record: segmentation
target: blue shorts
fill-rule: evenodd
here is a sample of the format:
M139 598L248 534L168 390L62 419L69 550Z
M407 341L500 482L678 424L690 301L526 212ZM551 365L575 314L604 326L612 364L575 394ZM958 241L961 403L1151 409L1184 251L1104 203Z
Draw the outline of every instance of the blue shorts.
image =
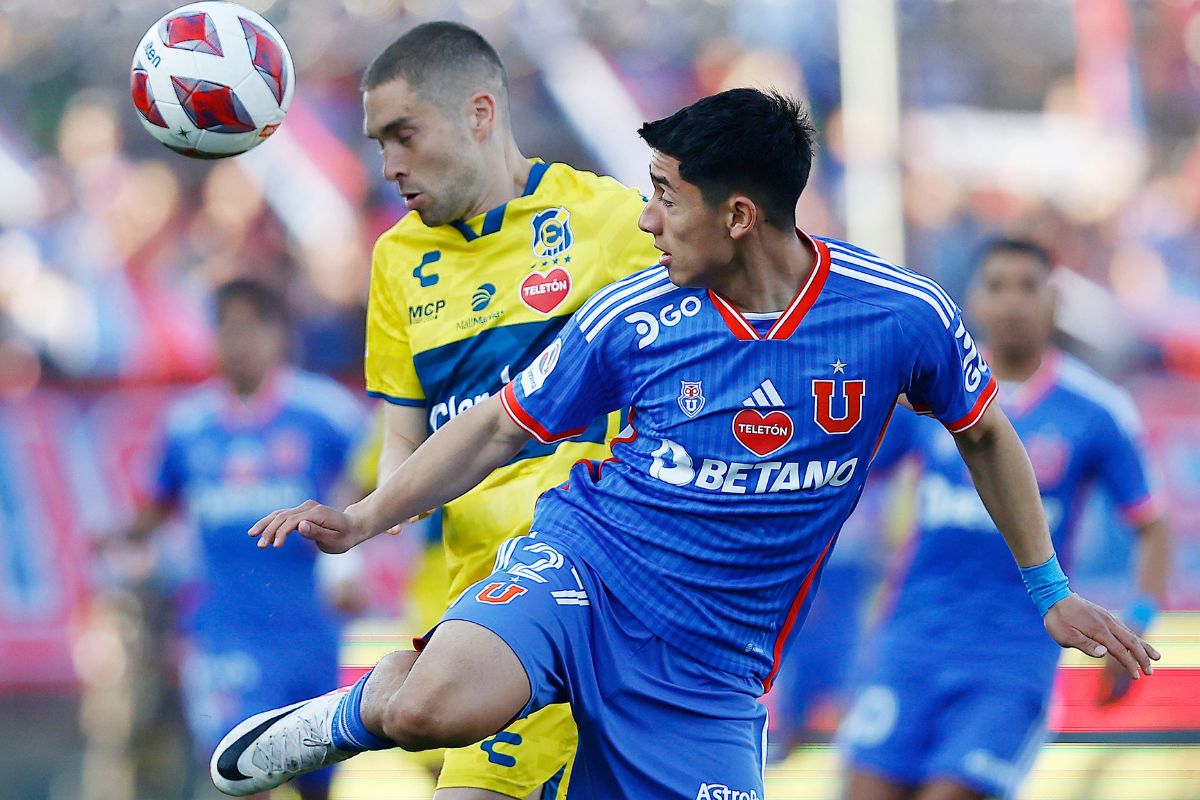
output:
M902 785L914 786L943 778L991 796L1006 797L1013 794L1032 764L1043 741L1048 694L1028 684L999 679L985 671L912 658L893 657L876 667L862 684L837 736L853 769L868 772Z
M182 694L193 747L201 763L205 765L222 737L243 720L252 715L326 693L338 687L338 656L335 635L332 648L326 636L311 637L301 643L259 641L252 643L240 638L220 646L210 637L202 634L189 642L182 664ZM309 787L329 787L334 769L328 768L300 776L295 783Z
M763 799L766 710L758 700L759 681L714 669L664 642L638 621L636 613L619 604L588 565L545 536L536 534L507 541L500 549L495 573L466 590L442 618L475 622L500 636L520 659L531 684L532 696L522 716L554 703L570 702L579 728L579 742L570 789L571 800L630 798L665 800L759 800Z

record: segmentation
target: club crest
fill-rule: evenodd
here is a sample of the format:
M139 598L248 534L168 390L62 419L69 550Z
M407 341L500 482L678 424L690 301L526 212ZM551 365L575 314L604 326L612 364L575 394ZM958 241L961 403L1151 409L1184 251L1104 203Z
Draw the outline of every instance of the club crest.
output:
M694 418L701 411L705 404L701 381L681 381L681 391L677 401L683 413L690 418Z

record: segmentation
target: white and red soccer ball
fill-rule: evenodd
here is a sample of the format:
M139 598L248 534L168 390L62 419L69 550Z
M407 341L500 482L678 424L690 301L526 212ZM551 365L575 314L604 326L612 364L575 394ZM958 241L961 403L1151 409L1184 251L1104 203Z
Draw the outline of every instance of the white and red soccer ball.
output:
M253 148L271 135L283 120L294 93L295 79L292 59L280 34L260 15L233 3L214 0L186 5L164 15L143 36L134 54L131 76L131 92L141 123L155 138L174 151L196 158L217 158L235 155Z

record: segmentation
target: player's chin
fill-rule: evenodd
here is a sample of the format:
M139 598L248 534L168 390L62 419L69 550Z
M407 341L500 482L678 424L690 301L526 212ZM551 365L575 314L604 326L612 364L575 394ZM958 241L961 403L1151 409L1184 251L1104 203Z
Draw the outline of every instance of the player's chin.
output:
M672 258L662 264L667 268L668 276L674 285L686 288L708 288L710 284L704 280L704 273L687 269Z

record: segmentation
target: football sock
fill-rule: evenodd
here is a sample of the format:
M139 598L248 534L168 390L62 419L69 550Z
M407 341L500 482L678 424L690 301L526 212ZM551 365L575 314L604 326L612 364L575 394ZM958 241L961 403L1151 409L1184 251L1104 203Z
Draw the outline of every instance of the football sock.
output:
M334 713L332 728L332 743L340 750L351 752L358 752L396 748L395 742L373 733L366 728L361 716L361 704L363 689L372 672L367 672L342 697L337 709Z

